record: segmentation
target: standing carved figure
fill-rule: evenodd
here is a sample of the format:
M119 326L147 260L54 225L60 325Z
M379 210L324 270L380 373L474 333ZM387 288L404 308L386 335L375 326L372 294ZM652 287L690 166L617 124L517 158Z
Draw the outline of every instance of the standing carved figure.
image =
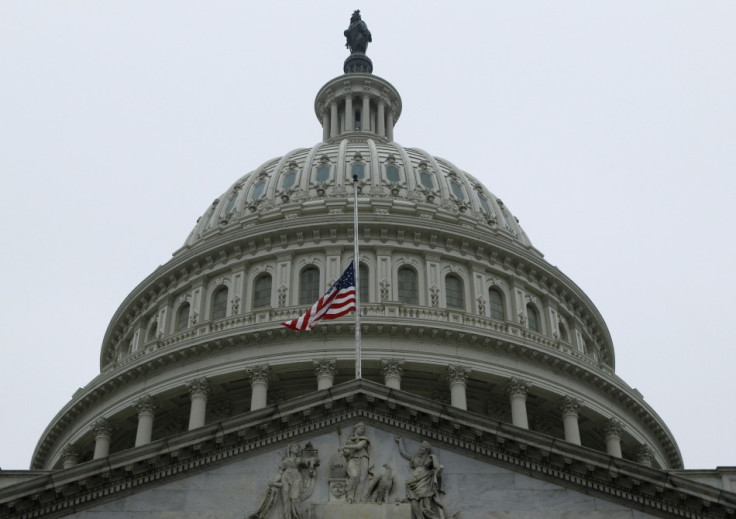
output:
M409 461L412 474L406 481L406 492L412 511L412 519L446 519L447 515L439 497L441 485L441 474L442 468L436 455L432 453L431 447L428 442L422 440L419 452L413 456L407 453L404 447L403 439L395 435L395 440L398 445L400 456Z
M365 427L363 423L359 422L354 426L352 435L347 439L341 450L347 461L346 472L346 501L356 503L365 501L367 492L366 490L370 472L370 441L365 435Z
M355 10L351 16L349 28L343 32L347 40L346 47L350 50L352 54L357 53L365 54L366 52L368 43L372 41L371 33L368 29L366 24L362 21L359 10Z
M250 515L247 519L265 519L278 499L282 504L282 519L302 519L299 504L311 496L314 488L315 478L315 469L319 464L316 451L312 449L311 444L307 444L306 448L302 450L299 444L295 443L289 445L287 453L280 462L280 471L268 484L269 488L258 511Z

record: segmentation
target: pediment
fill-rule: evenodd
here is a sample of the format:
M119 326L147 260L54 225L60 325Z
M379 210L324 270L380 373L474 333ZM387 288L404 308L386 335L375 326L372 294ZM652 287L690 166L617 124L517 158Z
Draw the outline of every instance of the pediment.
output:
M290 518L353 517L411 517L412 494L433 494L428 502L442 503L446 518L507 517L582 517L666 517L699 516L703 511L729 513L736 506L736 497L707 486L539 434L360 379L181 434L0 490L0 517L52 517L59 516L130 517L130 513L147 511L147 517ZM364 424L365 451L351 462L348 447L357 423ZM295 512L284 512L284 488L296 485ZM347 503L347 494L355 483L365 490L355 490L356 501L370 500L372 504ZM435 488L427 472L435 462L442 467ZM379 499L369 490L389 483L391 490ZM423 440L431 446L434 462L421 453ZM423 478L421 485L408 491L407 482ZM402 450L396 438L403 438ZM361 476L369 466L371 474Z

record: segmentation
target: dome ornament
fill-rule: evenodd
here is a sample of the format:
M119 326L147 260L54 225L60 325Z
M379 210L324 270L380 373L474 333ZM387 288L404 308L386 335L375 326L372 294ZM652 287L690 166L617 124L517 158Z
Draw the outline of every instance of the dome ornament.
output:
M372 61L366 56L367 44L372 41L372 36L366 24L362 19L359 10L355 10L350 19L350 26L343 32L346 39L346 48L350 49L351 55L344 61L344 73L372 73Z

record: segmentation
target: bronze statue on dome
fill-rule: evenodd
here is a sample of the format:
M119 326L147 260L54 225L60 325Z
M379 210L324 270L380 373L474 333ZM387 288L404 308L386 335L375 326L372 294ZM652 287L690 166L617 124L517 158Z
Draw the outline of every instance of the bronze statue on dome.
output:
M364 55L366 52L368 43L373 41L372 40L371 34L366 25L362 20L360 14L360 10L355 10L351 17L349 27L344 32L347 41L346 46L351 52L351 54L359 53Z

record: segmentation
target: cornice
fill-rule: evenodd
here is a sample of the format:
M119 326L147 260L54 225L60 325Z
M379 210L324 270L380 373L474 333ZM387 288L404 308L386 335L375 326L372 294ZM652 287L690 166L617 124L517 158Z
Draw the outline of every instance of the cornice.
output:
M39 517L57 517L126 495L150 485L166 483L222 464L247 458L269 447L279 447L296 440L305 440L344 424L359 421L430 441L437 446L582 492L603 497L661 517L679 517L697 519L733 516L736 505L736 494L695 482L667 471L654 469L445 405L365 380L355 380L350 382L248 413L146 445L35 478L0 490L0 518L27 519Z

